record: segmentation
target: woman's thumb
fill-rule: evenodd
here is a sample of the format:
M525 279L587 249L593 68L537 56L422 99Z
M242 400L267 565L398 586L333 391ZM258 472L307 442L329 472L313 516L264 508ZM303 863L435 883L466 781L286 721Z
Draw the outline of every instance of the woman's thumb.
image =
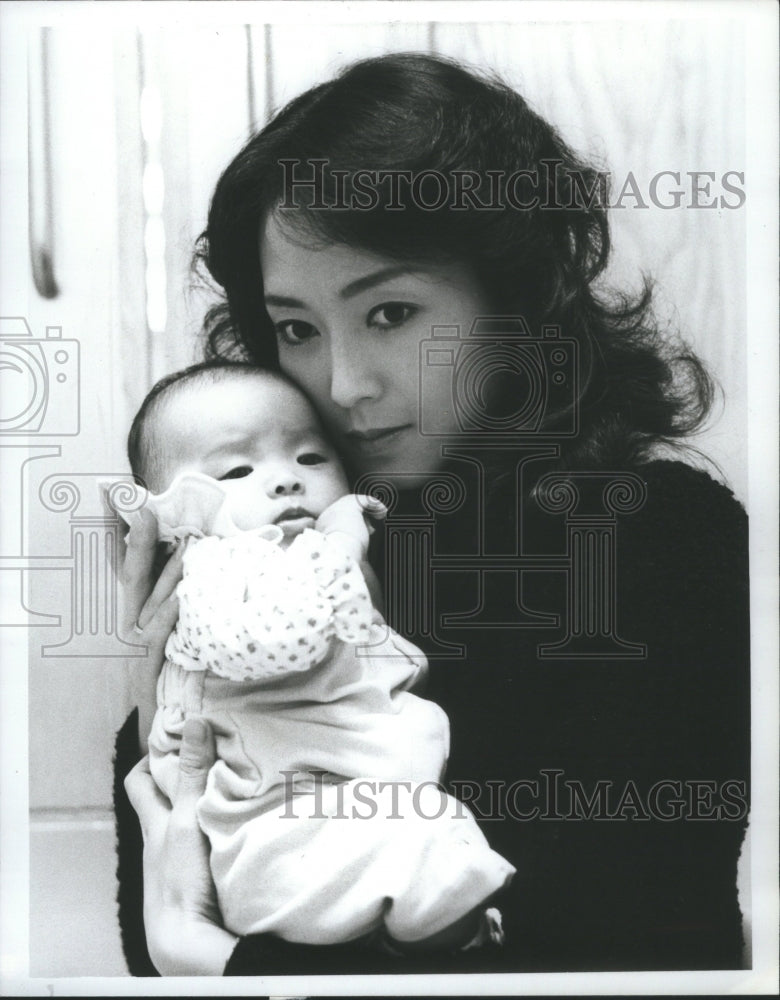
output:
M208 773L215 759L214 737L210 725L202 718L194 717L187 720L183 729L179 765L179 779L178 794L194 793L200 795L204 790Z

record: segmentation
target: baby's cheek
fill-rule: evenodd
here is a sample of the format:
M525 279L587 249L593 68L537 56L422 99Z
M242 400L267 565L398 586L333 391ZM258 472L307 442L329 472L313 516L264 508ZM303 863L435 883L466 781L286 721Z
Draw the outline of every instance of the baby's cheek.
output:
M261 527L273 522L272 510L267 498L257 490L249 487L231 489L225 501L225 506L237 528L241 530L249 530Z
M332 473L329 478L310 490L312 498L316 497L316 503L319 508L316 512L318 516L324 512L335 503L348 495L350 491L344 475Z

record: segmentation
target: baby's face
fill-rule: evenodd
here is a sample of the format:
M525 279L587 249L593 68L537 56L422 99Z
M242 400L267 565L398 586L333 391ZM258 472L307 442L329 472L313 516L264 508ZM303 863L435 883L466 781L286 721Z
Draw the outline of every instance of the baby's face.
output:
M228 494L229 511L237 527L246 530L276 523L290 537L311 526L328 505L349 492L347 481L335 451L323 435L314 411L306 399L295 388L263 375L229 377L213 385L188 387L164 406L156 434L163 443L164 489L180 474L199 472L222 482Z

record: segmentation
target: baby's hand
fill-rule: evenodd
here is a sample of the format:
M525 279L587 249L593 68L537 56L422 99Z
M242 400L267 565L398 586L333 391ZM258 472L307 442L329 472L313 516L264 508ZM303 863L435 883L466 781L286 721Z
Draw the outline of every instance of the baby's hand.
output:
M388 510L381 501L369 495L358 495L350 494L339 499L329 506L317 519L316 528L324 534L329 535L336 533L342 536L347 536L353 544L349 546L350 552L359 561L363 559L373 527L368 518L384 519Z

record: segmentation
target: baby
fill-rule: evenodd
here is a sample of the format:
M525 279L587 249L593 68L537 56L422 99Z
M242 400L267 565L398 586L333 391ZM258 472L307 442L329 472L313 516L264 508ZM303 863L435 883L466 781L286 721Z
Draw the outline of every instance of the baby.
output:
M157 517L161 542L186 539L177 626L168 642L149 745L151 771L162 792L173 799L182 729L189 713L207 718L216 734L217 757L198 809L199 823L210 841L212 870L225 927L239 935L269 931L295 943L326 944L349 941L377 931L391 947L463 947L501 939L500 917L486 902L511 879L515 868L491 849L466 807L439 789L449 750L449 722L440 707L410 692L427 668L422 652L387 626L371 601L363 572L372 517L385 515L380 501L350 495L343 469L306 397L282 376L242 364L209 361L162 380L153 388L136 417L127 443L133 472L150 487L146 505Z

